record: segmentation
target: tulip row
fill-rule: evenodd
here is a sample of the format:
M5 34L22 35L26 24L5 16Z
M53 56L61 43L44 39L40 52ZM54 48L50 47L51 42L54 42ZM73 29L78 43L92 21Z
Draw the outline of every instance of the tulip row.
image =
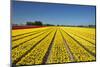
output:
M24 43L20 45L16 48L12 50L12 61L14 62L18 60L18 58L19 58L29 50L30 50L30 48L34 46L35 44L36 46L36 42L37 43L50 33L52 30L48 30L50 31L47 31L43 34L31 40L29 40L29 41ZM32 35L31 38L33 37ZM21 39L20 41L22 41Z
M26 56L21 59L22 60L18 62L17 65L27 65L38 64L42 64L43 60L44 57L48 49L52 39L56 30L54 28L53 31L44 39L33 49L31 49L33 50L29 52ZM43 36L43 35L42 34L42 36ZM37 40L38 40L38 39L37 38Z

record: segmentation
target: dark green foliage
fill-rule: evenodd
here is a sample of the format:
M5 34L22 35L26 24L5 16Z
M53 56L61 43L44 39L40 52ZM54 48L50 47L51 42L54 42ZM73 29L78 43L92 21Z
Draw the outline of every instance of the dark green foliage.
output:
M56 25L50 24L42 24L45 26L54 26Z
M70 27L84 27L95 28L97 26L95 25L62 25L56 24L58 25L48 24L43 24L43 22L41 21L36 21L34 22L26 22L26 25L39 26L57 26Z
M36 21L34 22L26 22L26 25L30 25L41 26L43 25L41 21Z

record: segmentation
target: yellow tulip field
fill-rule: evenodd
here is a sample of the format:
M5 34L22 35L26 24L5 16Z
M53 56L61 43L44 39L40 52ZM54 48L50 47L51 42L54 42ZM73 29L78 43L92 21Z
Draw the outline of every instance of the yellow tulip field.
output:
M52 26L50 27L34 28L26 29L22 29L12 30L12 59L12 63L18 65L29 65L46 64L52 64L63 63L76 62L80 62L95 61L96 59L96 35L95 28L76 27L66 27L56 26Z

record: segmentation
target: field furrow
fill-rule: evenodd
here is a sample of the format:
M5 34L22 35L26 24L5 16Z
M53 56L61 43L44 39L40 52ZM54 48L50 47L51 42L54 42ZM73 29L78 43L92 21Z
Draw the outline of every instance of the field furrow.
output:
M52 63L60 63L71 62L70 57L70 56L67 51L65 47L65 45L62 38L61 34L59 30L58 29L53 43L53 44L50 54L48 58L47 63L51 64Z
M77 31L68 29L66 28L61 28L64 30L68 32L69 33L74 34L74 35L79 37L89 42L94 45L95 44L95 40L88 37L86 37L86 34L89 35L91 34L85 33L85 35L84 37L84 33L81 33ZM93 34L92 37L95 37ZM92 32L94 32L93 30Z
M56 31L56 29L53 29L52 33L51 33L45 38L40 42L38 44L35 48L30 51L30 53L29 53L24 57L16 64L20 65L24 65L37 64L43 64L43 61L45 61L44 58L46 53L50 47L49 47L51 43L52 39L53 38Z
M12 31L12 37L22 36L20 35L22 35L31 33L35 31L40 30L47 29L45 28L33 28L31 29L27 29L15 30Z
M95 56L95 50L96 52L95 46L96 45L92 44L89 42L81 38L79 38L79 37L72 34L67 31L64 31L70 36L77 42L85 49L89 52L94 56Z
M65 29L74 33L76 33L76 35L80 34L82 36L91 40L95 40L95 29L87 28L74 27L66 27L62 28ZM93 41L92 41L90 42L95 42Z
M27 37L16 41L12 41L12 49L13 49L19 46L20 45L21 45L33 39L38 37L39 36L43 34L46 34L44 33L48 31L49 30L44 30L46 31L43 31L37 34L33 35Z
M15 37L12 38L12 41L14 41L25 38L26 37L37 34L43 31L47 30L49 29L44 29L46 30L39 30L31 32L32 33L25 34Z
M45 32L45 34L42 34L38 37L27 42L20 45L16 48L12 50L12 55L13 61L12 59L13 63L16 63L23 57L28 53L37 45L38 45L38 43L42 41L44 39L50 34L52 30L48 30L50 31Z
M79 43L68 34L64 31L62 29L62 32L65 37L64 37L67 42L68 42L69 46L69 47L75 58L76 63L77 62L82 61L91 61L95 60L95 58L94 54L92 54L87 50L89 49L85 49L82 45L79 44L81 43Z
M49 27L34 29L29 29L13 30L12 33L12 63L18 65L27 65L44 64L48 64L61 63L78 62L95 61L96 59L96 48L95 33L95 29L93 28L89 28L73 27L68 27L53 26Z
M65 47L67 51L70 56L71 63L72 61L73 63L75 59L70 49L68 44L63 35L61 31L59 32L61 33L64 43L65 43Z

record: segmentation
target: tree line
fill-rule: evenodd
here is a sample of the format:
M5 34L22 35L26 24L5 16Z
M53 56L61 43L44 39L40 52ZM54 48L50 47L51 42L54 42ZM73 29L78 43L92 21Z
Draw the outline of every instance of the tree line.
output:
M95 28L97 26L95 25L62 25L56 24L58 25L50 24L45 24L41 21L33 21L35 22L28 21L28 23L27 21L25 25L30 26L57 26L70 27L84 27ZM17 26L17 24L13 25L16 26Z
M54 26L56 25L50 24L42 24L44 23L40 21L36 21L34 22L26 22L26 25L30 25L39 26Z

